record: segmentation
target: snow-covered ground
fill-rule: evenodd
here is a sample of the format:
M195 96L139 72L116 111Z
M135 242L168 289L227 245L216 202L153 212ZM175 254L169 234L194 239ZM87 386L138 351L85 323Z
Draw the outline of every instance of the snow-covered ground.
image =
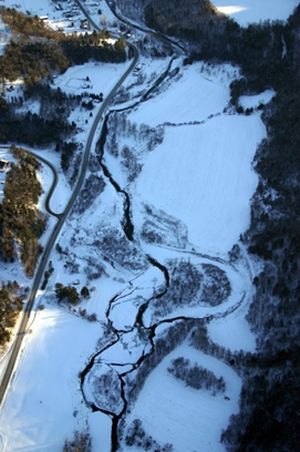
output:
M267 90L263 92L256 95L246 96L240 96L238 103L241 106L245 109L250 108L256 108L261 105L265 105L270 102L275 95L276 94L274 90Z
M238 22L241 26L246 26L250 23L260 22L266 20L286 20L292 13L294 9L298 4L299 0L238 0L234 1L224 0L213 0L212 2L217 8L221 12L229 16Z
M19 9L24 12L28 11L32 14L35 14L39 16L47 16L52 13L55 9L54 4L51 0L40 0L37 2L33 0L4 0L3 6L13 8Z
M209 116L222 112L227 105L230 99L229 86L232 80L238 76L239 72L237 68L229 65L216 66L203 63L196 63L191 66L181 67L180 73L165 91L159 96L155 97L149 102L144 103L131 113L130 117L133 122L144 123L151 126L155 126L169 122L175 124L184 122L203 121ZM177 67L175 62L172 66Z
M14 8L24 13L28 13L32 15L36 15L42 18L51 28L69 33L78 32L82 32L81 27L80 29L81 21L85 18L81 11L75 3L71 0L62 3L49 0L5 0L1 3L6 7Z
M9 171L10 167L10 166L14 161L15 160L12 155L8 147L4 146L0 148L0 154L1 166L2 168L0 172L0 202L3 200L5 184L7 172Z
M128 240L124 232L124 197L104 174L99 163L99 155L93 152L85 180L98 180L98 190L89 192L85 187L63 228L51 257L54 269L45 292L40 291L38 301L45 308L34 312L16 372L0 415L0 429L4 451L23 450L57 451L61 449L65 438L71 437L74 430L91 430L93 450L110 451L111 419L102 413L91 413L83 399L78 376L96 350L102 349L82 386L87 400L113 413L119 413L125 400L116 398L109 407L111 396L96 385L107 378L113 383L117 397L121 390L118 374L132 370L137 362L151 351L150 329L155 321L166 322L176 316L199 318L216 316L208 326L208 333L211 340L232 350L254 350L254 339L245 318L250 295L252 275L241 262L229 263L227 254L249 225L250 199L256 189L257 177L251 166L256 149L266 132L258 112L246 116L237 114L229 105L229 84L239 76L239 69L228 65L208 65L200 62L186 67L178 60L173 63L170 75L150 99L128 112L115 118L114 128L108 130L104 161L116 183L128 192L134 229L134 240ZM237 412L241 382L235 371L220 360L207 355L184 343L165 356L158 366L152 370L125 420L125 431L135 418L141 419L146 432L161 444L174 443L174 452L201 450L205 452L224 450L220 442L220 434L227 425L230 415ZM221 271L230 289L225 299L217 306L191 304L174 309L160 317L153 315L152 301L166 289L167 274L175 259L188 262L198 268L206 264ZM90 63L71 68L63 75L54 79L53 85L68 93L107 94L127 66ZM166 371L171 361L181 355L225 379L226 391L214 395L210 391L192 389ZM166 68L169 60L142 61L141 76L131 76L126 85L128 93L120 97L120 104L134 102ZM54 287L59 282L80 289L87 285L91 296L74 307L64 303L56 305ZM76 122L80 129L75 138L83 149L94 118L80 105L71 113L70 120ZM59 183L51 203L52 209L60 213L71 195L65 180L59 172ZM50 150L40 153L59 168L59 155ZM153 240L148 243L142 232L146 223L150 227ZM39 177L49 185L50 172L45 168ZM168 323L161 323L155 331L156 335L168 330ZM139 169L134 177L128 178L131 162ZM271 95L265 92L262 100L267 102ZM92 116L101 106L95 102Z
M81 397L76 376L80 370L80 363L85 361L95 346L101 330L98 323L92 323L73 316L56 307L47 306L44 310L37 312L32 327L32 333L28 333L14 380L9 392L9 396L1 411L0 422L5 451L30 450L50 451L62 450L64 438L73 434L73 430L85 428L85 410L81 403Z
M126 184L132 195L134 221L140 231L145 219L142 207L147 204L173 217L187 226L189 241L203 252L214 254L225 254L238 241L240 233L248 227L250 219L250 198L254 194L258 179L251 166L257 147L265 135L265 129L259 114L248 116L237 115L228 108L229 98L229 85L233 78L239 76L238 70L230 65L212 66L198 63L184 68L174 80L167 80L166 85L161 94L152 98L130 111L126 118L133 127L137 124L142 130L144 123L148 127L163 126L164 134L163 140L152 152L147 151L146 140L131 137L129 124L123 136L119 135L118 145L119 153L126 146L134 150L138 163L143 167L133 183L129 184L124 177L126 171L120 157L116 157L107 151L105 158L113 175L123 188Z
M250 329L249 324L241 312L238 311L223 319L214 320L208 324L208 334L212 341L225 347L233 351L237 351L241 350L254 352L256 344L255 340L255 336Z
M95 62L90 62L82 65L72 66L63 74L54 79L53 84L53 89L58 87L67 94L74 94L76 95L84 93L88 94L92 93L95 94L99 94L102 92L105 97L108 94L118 79L125 71L128 66L128 62L119 64Z
M146 202L180 219L188 226L189 240L203 251L211 254L226 253L237 241L241 232L247 228L250 220L250 207L249 200L255 191L258 179L251 166L257 146L265 135L264 127L259 116L243 117L235 115L222 115L202 125L187 126L167 129L163 143L152 153L148 155L142 172L137 182L136 190L142 202Z
M6 27L1 18L0 19L0 54L1 56L4 52L5 47L9 39L9 35L10 35L9 31Z
M192 348L185 344L178 347L163 360L151 373L147 379L138 399L127 420L129 426L133 420L140 419L147 435L151 435L161 446L167 443L174 445L174 452L212 451L216 452L225 450L218 440L223 430L227 425L230 415L237 412L241 381L237 374L229 367L220 361ZM218 378L223 377L226 385L226 394L218 393L214 396L206 390L202 389L198 390L187 386L181 381L174 378L167 370L172 360L182 356L213 372ZM138 447L130 450L140 450ZM122 450L128 450L125 446ZM225 399L225 395L229 400Z
M88 12L92 18L95 23L100 26L100 28L106 29L112 31L116 31L117 25L118 25L118 21L112 13L105 0L96 0L98 1L90 0L85 0L84 5L85 8Z

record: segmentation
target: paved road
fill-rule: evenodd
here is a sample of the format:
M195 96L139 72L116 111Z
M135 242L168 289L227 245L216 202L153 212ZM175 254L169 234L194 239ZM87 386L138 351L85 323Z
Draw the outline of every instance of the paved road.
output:
M47 212L51 215L57 217L55 218L60 218L62 214L61 213L57 213L52 210L50 204L51 198L56 187L58 182L58 178L57 171L53 164L43 157L36 153L32 151L22 147L25 151L31 154L37 159L49 167L53 175L53 181L49 191L46 197L45 204L45 208Z
M179 50L180 54L184 53L185 54L187 53L185 47L180 43L166 35L160 32L133 22L128 19L120 14L117 10L116 5L114 0L106 0L106 2L111 11L115 16L118 20L122 22L131 28L134 28L147 34L151 34L160 40L166 43L171 46L174 51L174 47ZM77 4L80 3L75 0ZM81 8L83 12L84 9Z
M78 179L75 188L69 201L63 213L59 215L58 220L51 235L48 240L37 268L31 292L25 309L22 318L17 334L16 339L12 347L10 357L0 387L0 407L4 399L7 389L12 377L14 369L21 347L24 336L26 333L31 312L33 308L35 299L43 277L51 252L59 234L71 210L82 187L85 177L93 141L97 129L101 123L102 118L108 106L119 88L133 69L138 61L139 57L138 50L131 44L133 50L134 56L133 60L128 68L116 84L104 101L94 120L92 127L89 133L85 147ZM97 25L93 22L87 13L85 13L92 26L98 29ZM77 4L81 3L76 1Z

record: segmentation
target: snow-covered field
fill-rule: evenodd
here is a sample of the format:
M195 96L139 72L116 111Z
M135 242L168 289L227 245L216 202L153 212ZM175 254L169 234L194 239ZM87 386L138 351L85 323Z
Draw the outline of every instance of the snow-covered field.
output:
M85 196L76 206L66 224L58 241L60 248L54 251L51 258L54 269L45 294L40 293L40 302L46 308L34 314L31 327L32 333L26 339L16 374L4 405L0 425L5 450L58 450L74 430L90 429L94 451L99 443L98 423L106 445L103 450L109 450L111 421L100 413L90 414L82 398L78 377L101 338L102 347L114 340L97 358L82 387L87 401L118 415L125 406L120 398L119 373L130 371L143 355L151 352L151 344L136 324L141 307L161 291L165 284L162 271L147 262L148 254L170 270L173 262L188 262L198 268L205 264L224 273L232 290L219 306L200 305L180 306L158 314L151 302L141 318L146 328L155 328L154 321L162 324L156 331L167 331L168 327L162 323L179 316L198 318L216 316L207 332L213 341L234 350L254 350L255 343L245 319L249 297L250 277L242 266L231 267L226 260L228 252L249 224L250 200L258 181L250 165L257 146L266 134L258 112L249 116L237 115L229 106L229 85L232 79L239 76L238 69L228 66L211 66L200 63L183 68L177 60L178 74L165 80L160 92L125 115L126 121L117 118L119 147L128 143L141 164L140 173L132 182L127 177L128 168L120 163L120 156L114 156L105 149L105 162L115 180L129 191L137 242L127 241L122 228L124 196L117 193L95 162L91 166L86 178L97 177L103 180L100 193L90 200ZM126 422L127 427L136 417L142 420L145 429L160 445L172 441L175 451L190 450L223 450L219 437L231 414L237 411L240 381L235 372L221 361L183 345L170 353L150 374ZM54 80L54 85L70 93L82 90L107 93L124 68L120 66L90 64L73 68ZM225 379L227 393L213 395L207 391L188 388L165 371L171 360L181 354ZM59 308L55 304L53 290L56 282L72 285L80 290L85 285L90 289L90 298L71 308L64 304ZM163 243L145 243L141 234L143 224L148 221L154 231L164 229ZM92 120L80 107L71 116L81 124L82 130L76 139L84 141ZM61 181L50 207L62 211L61 197L70 195ZM154 144L151 151L147 150L147 141L156 128L163 129L160 143ZM109 379L115 390L114 396L105 395L96 385ZM58 156L46 151L41 154L58 167ZM108 339L111 326L120 332L119 340ZM161 63L155 62L152 69L157 73ZM49 178L46 168L41 175L42 180ZM147 74L151 74L151 64L145 64ZM174 243L178 249L168 249L169 243Z
M211 254L226 253L238 240L240 232L247 228L250 220L250 209L249 200L255 191L257 183L257 177L251 169L251 165L257 146L265 135L264 128L259 116L243 117L232 115L228 116L222 115L209 121L204 125L187 126L167 129L163 143L146 159L142 173L137 182L136 190L141 200L155 206L180 219L188 226L189 240L203 251Z
M251 108L256 108L261 105L264 105L270 102L275 95L276 94L274 90L267 90L259 94L250 96L240 96L239 101L239 105L243 107L244 109Z
M1 3L6 7L14 8L24 13L28 13L42 17L47 25L56 30L65 31L65 33L82 32L82 29L80 28L81 22L84 18L83 14L76 4L71 0L64 2L60 5L60 2L55 2L51 0L5 0Z
M238 412L238 402L241 385L240 379L236 373L222 362L184 344L171 353L153 370L148 378L138 399L127 420L127 426L135 419L140 419L147 434L152 436L161 445L168 443L172 443L174 452L215 451L224 451L218 440L222 431L226 427L230 414ZM226 388L225 394L219 394L214 395L203 389L198 390L187 386L181 381L174 378L167 370L172 360L182 356L211 371L218 377L222 376L225 380ZM225 399L226 394L229 400ZM124 450L128 450L125 446Z
M126 63L115 64L111 63L90 62L85 64L71 67L63 74L54 79L53 84L53 88L59 87L60 89L68 94L79 94L86 93L87 95L91 93L95 94L99 94L102 92L105 97L108 94L118 79L125 71L128 66L128 62Z
M189 241L203 252L215 254L228 252L238 240L241 232L247 228L250 220L250 206L249 201L256 188L258 178L250 166L258 145L265 136L265 130L259 114L248 116L237 115L228 108L229 98L229 83L239 74L236 68L229 66L212 66L199 63L183 68L182 74L166 82L166 87L160 95L153 98L130 111L127 117L132 127L136 124L142 128L144 123L149 127L164 126L164 140L150 153L144 140L133 141L127 128L118 144L122 154L122 146L133 148L142 169L129 189L132 195L134 221L140 229L145 219L142 212L144 204L150 205L184 223L187 227ZM122 187L126 185L124 164L107 152L105 157L114 176ZM266 93L258 98L264 100L270 93Z
M180 73L165 91L159 96L154 98L149 102L144 103L130 115L131 120L138 123L145 123L151 126L155 126L169 122L175 124L179 123L205 120L208 116L223 112L229 101L229 86L231 82L239 73L238 69L229 65L215 66L203 63L196 63L191 66L181 67ZM177 66L175 61L172 67Z
M238 22L241 26L246 26L250 23L263 21L266 20L286 20L292 13L294 9L298 4L298 0L237 0L233 2L228 0L213 0L212 2L217 8L221 12L229 16Z
M31 14L36 14L40 16L44 16L50 14L55 10L53 2L50 0L40 0L37 2L33 0L4 0L3 5L3 6L13 8L19 9L25 12L29 10Z
M187 340L166 353L145 379L129 412L125 402L131 398L121 380L127 372L133 382L140 365L166 332L181 321L206 319L208 339L232 351L255 351L255 339L245 318L252 293L251 285L253 277L242 251L230 263L228 253L250 223L250 199L256 189L257 177L251 165L257 147L266 134L259 111L248 115L238 114L230 105L229 85L239 74L239 68L228 65L211 65L199 62L185 67L178 57L173 63L169 75L149 99L124 113L115 113L109 122L103 159L93 150L83 189L58 238L58 245L51 254L53 270L46 290L40 292L16 371L0 415L0 435L3 451L61 451L65 439L72 436L74 430L91 432L93 451L109 452L113 417L124 411L124 435L135 419L140 419L146 433L161 445L172 443L174 452L211 452L224 450L219 437L228 424L230 415L237 412L241 381L236 372L223 361L193 348ZM107 94L128 66L94 63L71 68L63 75L54 79L53 85L70 94ZM111 108L134 104L166 69L169 60L143 58L136 73L129 78ZM226 390L217 392L189 387L167 370L173 359L183 357L224 379ZM68 118L80 127L75 139L80 145L77 153L82 152L99 103L95 102L92 114L79 105ZM54 291L57 282L78 288L88 287L90 295L75 306L56 302ZM61 213L72 191L59 170L59 183L51 201L52 210ZM269 91L240 99L240 106L256 109L260 103L268 103L275 93ZM24 0L21 5L39 14L49 14L49 2L33 3ZM59 169L59 154L46 150L40 153ZM51 172L45 166L40 174L46 193L51 181ZM185 292L197 285L197 276L201 288L193 293L186 303L180 304ZM181 280L175 270L181 264L188 269L185 280ZM137 451L141 448L126 446L123 438L119 449ZM87 373L81 388L79 375L84 369ZM178 305L174 301L183 283L183 288ZM134 226L131 241L126 222ZM169 304L164 311L159 311L159 302ZM99 15L91 1L86 5ZM103 410L92 412L87 404ZM211 299L204 296L208 286ZM126 213L126 201L130 208Z
M76 376L80 370L80 363L85 361L95 346L101 330L99 323L92 324L75 317L54 306L47 306L46 310L36 312L32 327L32 333L28 333L13 384L10 389L7 403L1 411L0 422L5 451L25 450L54 451L62 450L64 438L71 435L78 424L79 428L84 427L85 410L82 404Z

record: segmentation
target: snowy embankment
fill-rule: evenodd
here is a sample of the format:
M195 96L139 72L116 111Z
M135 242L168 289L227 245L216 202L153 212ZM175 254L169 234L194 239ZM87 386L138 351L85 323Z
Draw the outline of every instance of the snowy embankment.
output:
M239 0L235 2L232 2L228 0L212 0L212 2L217 8L221 12L229 16L236 21L242 26L246 26L254 22L258 22L268 20L286 20L292 13L294 9L298 4L298 0Z

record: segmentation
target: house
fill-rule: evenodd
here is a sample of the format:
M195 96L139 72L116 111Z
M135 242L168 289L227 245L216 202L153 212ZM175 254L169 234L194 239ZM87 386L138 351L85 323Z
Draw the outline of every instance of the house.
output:
M85 20L81 20L80 23L80 28L83 29L89 29L89 24L87 19L83 19Z
M9 171L10 167L10 163L9 161L4 159L0 159L0 172L3 173L7 173Z

